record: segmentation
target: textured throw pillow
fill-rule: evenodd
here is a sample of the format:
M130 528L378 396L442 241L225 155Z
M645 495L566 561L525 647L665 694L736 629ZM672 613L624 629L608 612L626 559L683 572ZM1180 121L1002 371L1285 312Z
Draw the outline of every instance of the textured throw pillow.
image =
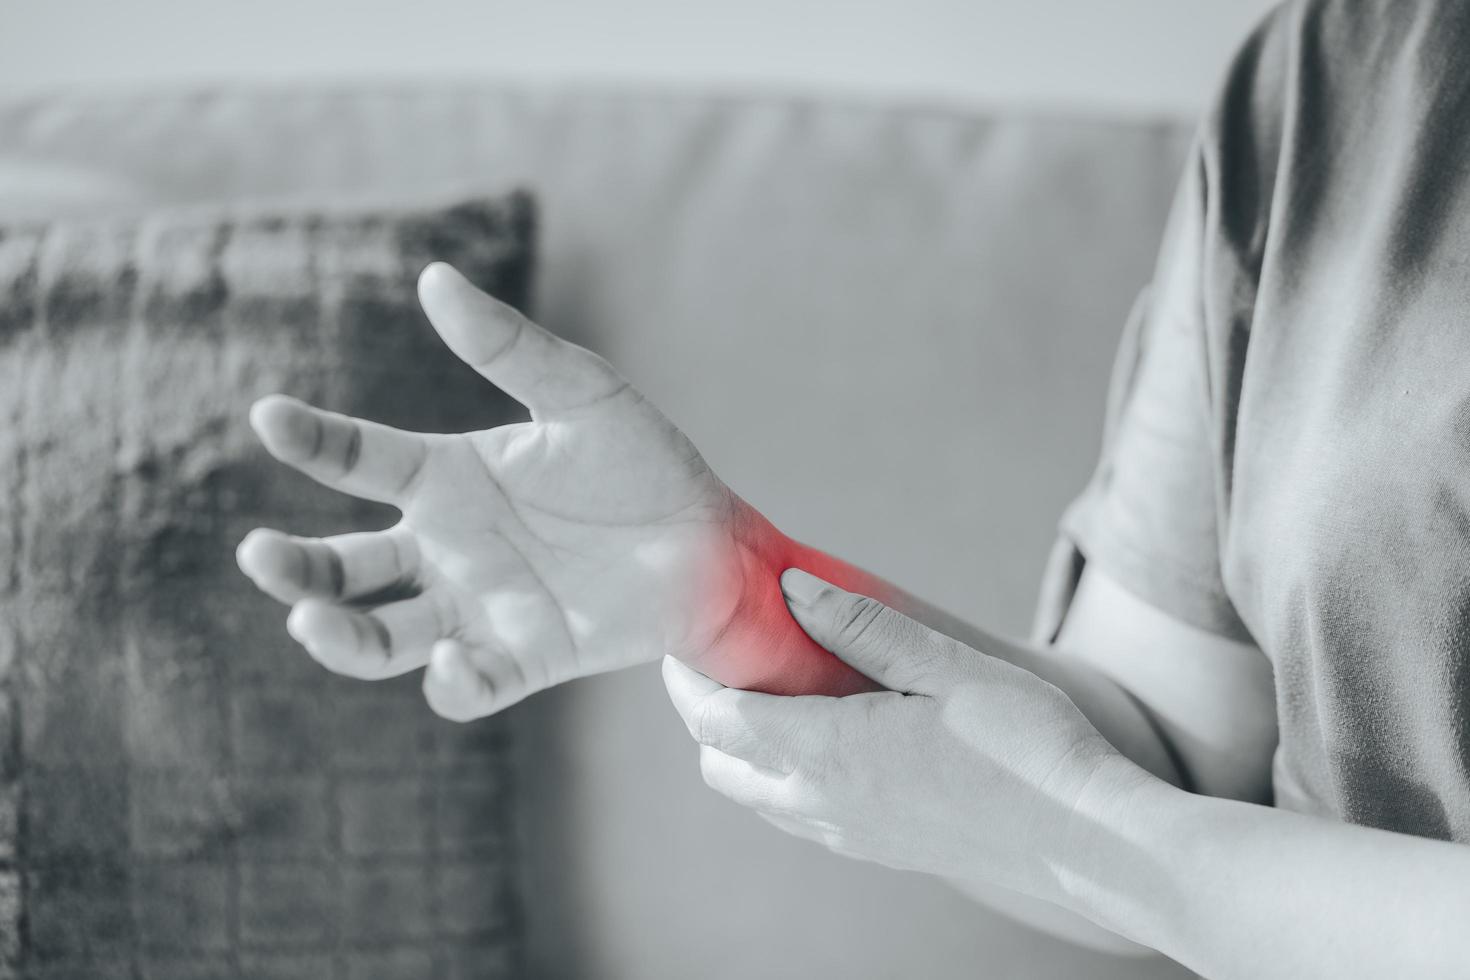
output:
M284 609L258 594L234 567L235 543L258 524L317 535L392 523L392 511L332 494L268 459L245 422L251 400L274 390L399 426L445 432L507 421L517 409L449 355L416 306L414 278L429 260L445 259L509 303L526 305L532 268L533 214L529 197L518 194L441 209L298 213L180 210L134 219L0 229L0 977L479 978L516 975L519 943L512 870L507 728L499 719L462 728L436 719L421 702L415 676L373 685L328 676L284 634Z

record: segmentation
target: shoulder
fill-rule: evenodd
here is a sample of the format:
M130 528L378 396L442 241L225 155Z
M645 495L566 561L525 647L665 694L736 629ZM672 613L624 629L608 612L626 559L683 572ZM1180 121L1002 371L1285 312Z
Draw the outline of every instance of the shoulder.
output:
M1388 174L1412 174L1467 149L1464 120L1470 111L1470 0L1292 0L1272 8L1237 50L1201 123L1196 142L1197 183L1211 231L1242 272L1257 271L1266 233L1273 220L1309 220L1325 201L1340 197L1345 189L1378 190Z
M1259 71L1282 81L1352 83L1376 77L1411 60L1432 59L1435 71L1464 78L1463 54L1470 41L1470 0L1289 0L1270 9L1243 43L1232 66L1231 75L1248 75ZM1399 81L1420 82L1431 80L1429 76L1418 78L1411 72Z
M1470 89L1470 0L1295 0L1275 6L1253 30L1232 58L1203 123L1205 142L1218 143L1253 137L1276 145L1301 130L1313 132L1331 120L1419 121L1428 112L1466 108L1461 97Z

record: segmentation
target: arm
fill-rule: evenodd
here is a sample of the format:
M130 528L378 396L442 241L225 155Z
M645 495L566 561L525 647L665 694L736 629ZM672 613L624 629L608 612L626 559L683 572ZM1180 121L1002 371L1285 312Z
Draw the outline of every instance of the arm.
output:
M1063 861L1069 906L1094 920L1156 948L1209 977L1464 977L1470 964L1470 847L1355 826L1254 805L1187 794L1133 770L1098 783Z
M1381 976L1456 977L1470 965L1470 850L1461 845L1409 837L1186 792L1146 772L1109 745L1059 688L998 658L986 656L877 603L789 571L782 580L793 614L814 639L890 690L846 698L779 697L727 689L673 661L665 661L665 680L676 707L700 744L702 769L708 784L782 828L842 853L894 867L981 881L1049 902L1215 977Z
M1039 648L993 636L891 586L866 584L837 570L834 584L882 600L906 615L962 643L1037 674L1066 693L1101 734L1127 758L1164 781L1210 795L1259 802L1270 798L1270 758L1277 741L1271 666L1259 649L1193 628L1153 608L1095 569L1086 569L1056 647ZM1073 943L1113 953L1148 956L1152 951L1057 905L976 879L954 879L950 883L979 903L1019 921Z

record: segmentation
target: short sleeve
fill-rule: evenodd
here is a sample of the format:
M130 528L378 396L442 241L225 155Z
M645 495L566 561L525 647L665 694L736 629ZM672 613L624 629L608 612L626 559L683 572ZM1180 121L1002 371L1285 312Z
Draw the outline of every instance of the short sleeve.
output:
M1054 642L1084 566L1090 563L1149 604L1191 625L1231 638L1249 640L1249 634L1226 593L1220 561L1218 422L1210 395L1202 276L1207 232L1201 157L1196 151L1178 188L1151 285L1140 294L1128 319L1111 378L1101 456L1088 484L1065 512L1043 585L1033 635L1038 642Z

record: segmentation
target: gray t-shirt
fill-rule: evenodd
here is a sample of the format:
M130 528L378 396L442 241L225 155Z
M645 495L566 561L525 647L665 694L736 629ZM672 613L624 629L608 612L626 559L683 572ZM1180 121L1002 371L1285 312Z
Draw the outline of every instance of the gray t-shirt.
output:
M1062 540L1038 616L1038 633L1054 635L1082 562L1091 562L1157 608L1209 631L1256 642L1274 666L1281 739L1273 769L1277 805L1418 835L1470 842L1470 1L1322 0L1277 8L1239 54L1201 130L1177 196L1154 278L1130 320L1115 372L1102 458L1092 481L1061 521Z

